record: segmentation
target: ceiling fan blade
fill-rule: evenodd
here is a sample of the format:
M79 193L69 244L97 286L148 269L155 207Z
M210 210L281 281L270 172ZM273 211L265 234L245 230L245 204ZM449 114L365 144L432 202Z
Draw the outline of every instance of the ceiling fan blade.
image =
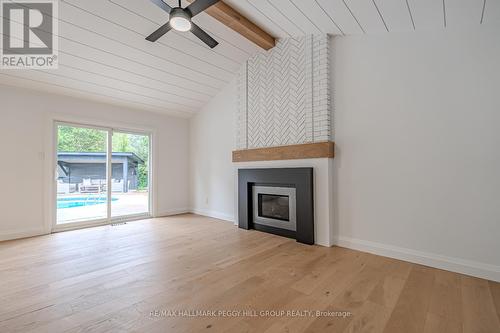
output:
M167 22L159 28L146 38L146 40L153 42L157 41L157 40L165 34L172 29L170 24Z
M211 6L215 4L221 0L196 0L187 7L186 8L187 11L188 9L193 17L198 14L202 12Z
M192 25L191 32L206 44L211 48L215 48L219 43L215 40L203 30L198 26L192 22Z
M169 14L172 9L173 8L161 0L149 0L152 2L157 5L157 6L161 8Z

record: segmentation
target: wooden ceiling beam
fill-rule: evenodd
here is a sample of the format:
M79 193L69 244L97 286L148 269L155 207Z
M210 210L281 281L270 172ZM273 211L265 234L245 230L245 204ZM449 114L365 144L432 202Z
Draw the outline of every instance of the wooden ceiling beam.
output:
M274 47L276 43L275 38L273 37L229 5L222 1L219 2L205 10L206 13L228 27L254 43L263 49L268 50ZM186 0L191 3L195 0Z

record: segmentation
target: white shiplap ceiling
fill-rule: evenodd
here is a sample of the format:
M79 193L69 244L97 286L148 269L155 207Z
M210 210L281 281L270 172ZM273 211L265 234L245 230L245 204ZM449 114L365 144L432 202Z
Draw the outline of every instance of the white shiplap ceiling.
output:
M168 20L168 15L148 0L60 0L59 5L59 70L0 70L0 84L13 85L108 102L136 108L162 112L189 115L198 110L232 79L236 71L245 60L260 49L249 41L206 14L201 14L193 19L220 43L215 49L211 49L190 33L169 32L154 44L144 38ZM174 7L175 1L165 1Z
M0 70L0 84L13 85L62 94L70 95L142 109L188 116L197 111L214 96L224 86L230 82L243 62L261 49L208 15L203 13L193 19L220 43L215 49L210 49L190 33L169 32L156 43L147 42L144 38L168 20L168 15L148 0L59 0L59 70ZM498 24L500 20L500 0L225 0L275 37L285 37L316 33L327 33L341 35L441 29L445 27L464 27L483 24ZM170 6L175 6L176 0L165 0Z
M229 4L277 37L288 37L306 34L327 33L338 35L368 34L394 32L407 32L432 30L446 28L464 28L486 24L494 24L500 27L500 0L494 0L224 0Z

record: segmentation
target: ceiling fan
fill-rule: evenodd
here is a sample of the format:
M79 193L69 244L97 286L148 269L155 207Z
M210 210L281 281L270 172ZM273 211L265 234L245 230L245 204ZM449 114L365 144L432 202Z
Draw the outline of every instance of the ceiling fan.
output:
M202 12L219 1L220 0L197 0L193 2L185 8L181 8L181 0L179 0L179 6L173 8L161 0L151 0L151 1L170 15L168 22L163 25L145 39L152 42L158 41L157 40L172 29L183 32L191 31L196 36L211 48L214 48L219 43L215 40L191 20L193 17Z

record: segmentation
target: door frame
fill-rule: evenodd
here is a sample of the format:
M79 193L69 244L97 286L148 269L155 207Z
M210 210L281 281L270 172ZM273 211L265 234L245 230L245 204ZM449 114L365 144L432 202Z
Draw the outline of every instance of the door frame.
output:
M91 123L103 123L102 121L82 120L60 116L50 118L50 145L48 163L48 199L44 201L48 207L46 216L47 222L48 232L56 232L111 224L119 222L124 222L145 219L155 216L155 201L156 197L155 174L155 139L156 135L154 130L145 128L133 128L121 125L117 126L112 123L108 123L103 125L94 125ZM108 138L107 147L108 151L107 156L107 217L102 219L97 219L89 221L76 222L72 222L61 224L57 224L57 190L56 177L58 156L57 158L58 128L59 125L64 125L85 128L89 128L107 131ZM117 132L129 134L144 135L149 137L149 153L148 198L149 202L148 213L135 214L131 215L114 217L111 216L111 203L110 198L112 195L111 191L112 185L110 181L112 169L112 140L113 132Z

